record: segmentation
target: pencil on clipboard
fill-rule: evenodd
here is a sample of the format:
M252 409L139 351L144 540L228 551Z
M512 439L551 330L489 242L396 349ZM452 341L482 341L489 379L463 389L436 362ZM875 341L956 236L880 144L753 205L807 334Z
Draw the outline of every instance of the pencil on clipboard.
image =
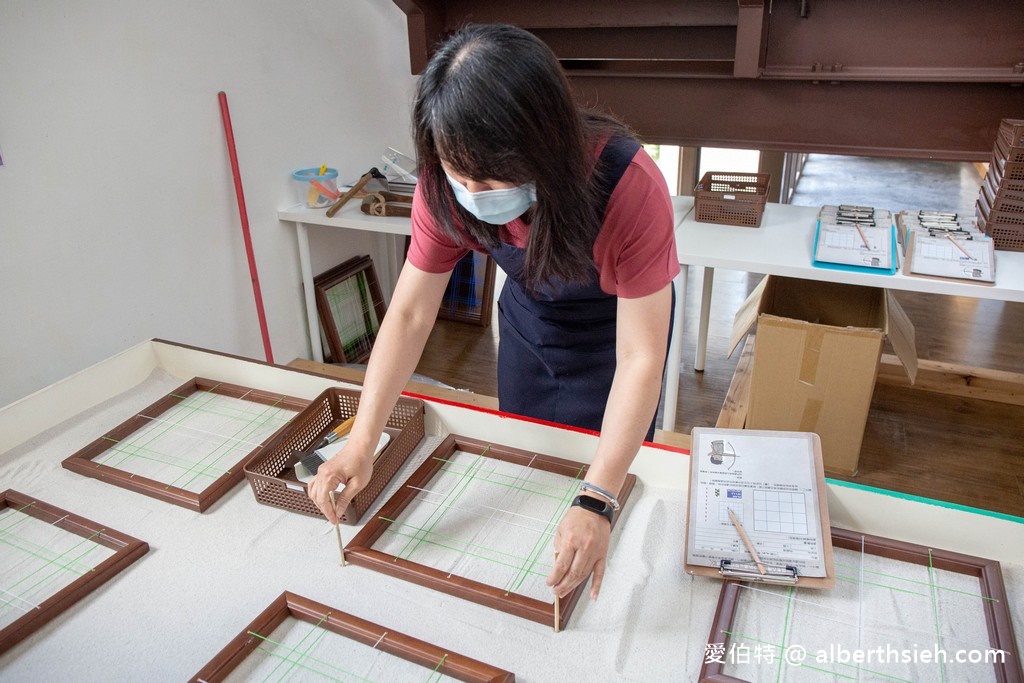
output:
M760 558L751 540L747 534L740 521L731 508L727 508L728 514L732 523L748 551L751 555L761 575L767 574L765 567Z

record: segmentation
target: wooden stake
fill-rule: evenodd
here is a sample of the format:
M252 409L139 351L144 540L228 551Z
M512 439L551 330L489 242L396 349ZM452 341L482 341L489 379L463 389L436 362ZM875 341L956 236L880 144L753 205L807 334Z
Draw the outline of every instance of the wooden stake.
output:
M340 554L340 566L345 566L346 564L344 547L340 531L340 520L334 524L336 538ZM336 509L336 504L335 491L330 491L330 497L332 504Z
M555 593L554 600L554 632L557 633L560 631L560 598L557 593ZM554 554L556 562L557 560L558 554L557 551Z

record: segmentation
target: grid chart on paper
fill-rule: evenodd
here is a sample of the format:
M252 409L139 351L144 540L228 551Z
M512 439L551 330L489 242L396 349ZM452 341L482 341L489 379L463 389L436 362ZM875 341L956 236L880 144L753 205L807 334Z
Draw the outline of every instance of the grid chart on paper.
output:
M775 532L807 535L808 531L805 498L802 492L785 492L754 490L754 530L761 532Z

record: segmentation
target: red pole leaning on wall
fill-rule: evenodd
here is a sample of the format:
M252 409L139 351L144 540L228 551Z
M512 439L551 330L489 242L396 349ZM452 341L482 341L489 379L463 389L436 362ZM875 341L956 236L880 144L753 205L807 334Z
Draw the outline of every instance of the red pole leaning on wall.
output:
M254 254L237 157L235 144L228 107L226 93L221 91L218 96L232 170L236 195L254 295L255 301L267 363L273 363L273 357L260 287L257 267Z

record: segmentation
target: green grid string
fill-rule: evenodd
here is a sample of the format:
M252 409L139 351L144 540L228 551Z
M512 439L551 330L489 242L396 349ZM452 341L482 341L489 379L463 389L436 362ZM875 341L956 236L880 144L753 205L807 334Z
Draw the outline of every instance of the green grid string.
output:
M500 461L492 461L490 470L486 473L486 477L478 475L477 481L505 487L505 491L491 509L485 521L480 522L472 537L465 543L466 547L482 547L476 540L495 518L498 513L505 513L504 507L508 497L516 491L521 491L525 489L525 484L534 470L521 467L517 469L514 476L507 474L499 469L505 464ZM454 574L464 559L471 556L465 553L460 553L450 568L449 575ZM497 523L518 526L501 518ZM467 514L475 514L468 511ZM505 483L499 479L509 482ZM536 456L529 463L533 462Z
M865 569L864 573L895 581L899 581L929 588L933 587L946 592L987 601L998 602L996 598L949 587L935 585L931 583L874 570ZM865 581L864 584L919 596L927 597L929 593L922 593L882 583ZM837 579L858 583L859 579L837 574ZM836 563L834 567L845 569L856 569L850 565Z
M787 590L786 612L784 618L782 634L782 643L785 644L789 633L791 612L792 612L793 599L795 591L793 587L789 586ZM780 681L782 676L783 657L780 657L777 672L776 681ZM786 652L784 647L781 652Z
M756 638L744 632L723 630L730 638L735 638L767 646L778 650L777 656L781 659L785 651L785 646L777 643ZM800 664L800 669L806 669L851 680L858 680L857 676L810 665L806 660ZM890 680L899 681L903 683L915 683L910 679L904 679L881 672L868 669L858 666L858 670L882 677ZM854 665L840 662L834 662L838 667L854 668Z
M70 567L79 564L80 560L101 546L92 540L103 534L105 530L101 529L86 537L81 537L81 540L51 559L40 556L36 557L44 563L2 591L4 593L36 607L37 605L25 597L33 593L37 588L50 581L63 571L78 577L95 570L92 566L86 571L77 571ZM33 578L37 578L36 582L23 588L22 592L18 593L14 589ZM86 545L85 549L77 555L72 557L71 553ZM7 606L12 606L12 602L4 599L3 604Z
M288 645L253 631L247 631L248 636L254 637L273 647L259 647L258 650L269 657L280 660L274 668L263 680L269 680L281 666L287 664L288 668L277 680L283 680L297 668L331 681L344 681L355 680L369 683L373 683L373 679L346 668L342 665L312 656L309 652L324 639L329 631L321 626L331 613L327 613L304 636L295 646ZM445 676L441 671L449 654L444 654L427 676L427 683L445 680ZM316 637L303 653L298 651L304 641L315 633ZM372 649L377 650L375 644ZM385 637L386 633L378 642Z
M875 570L869 570L861 566L861 573L927 587L929 593L923 593L882 583L854 579L849 577L837 576L838 579L912 595L930 598L934 624L937 649L942 649L942 633L938 595L940 590L985 601L995 601L992 597L939 585L932 550L929 548L927 569L929 578L927 582ZM783 663L781 656L786 650L785 637L789 627L789 620L795 591L791 586L787 591L786 613L784 617L782 644L761 640L737 631L723 631L731 637L735 637L776 648L780 654L779 668L777 672L776 681L781 680ZM864 672L890 680L912 683L912 679L906 679L879 671L868 669L860 665L832 662L837 667L855 668L859 672ZM810 665L805 660L800 667L852 680L858 678L840 672ZM937 660L940 671L940 680L944 682L946 677L945 661ZM858 569L849 564L837 564L834 566L846 569ZM862 549L861 554L862 559L864 554Z
M222 449L229 453L237 448L237 444L230 441L245 442L262 429L273 419L279 417L284 411L277 406L285 399L279 396L273 404L255 404L264 406L262 410L252 411L249 423L241 425L234 435L227 435L225 441L206 456L195 463L192 469L198 468L190 479L181 484L177 483L184 477L189 474L190 469L183 473L176 479L170 482L169 486L187 487L201 476L213 476L206 474L205 469L214 469L214 465L221 456L217 453ZM199 467L210 458L214 458L214 462L206 468ZM244 397L252 392L248 392L237 400L253 404ZM240 410L238 414L242 415L250 411Z
M428 517L425 524L430 524L429 528L423 528L410 540L396 556L404 559L410 559L412 555L433 531L452 505L444 505L450 499L454 504L468 488L475 475L475 471L481 469L485 460L483 452L472 463L465 474L455 483L435 509ZM415 545L411 542L416 539Z
M932 587L931 595L932 601L932 606L935 623L936 633L936 646L940 651L942 648L942 638L939 618L938 603L933 562L933 557L932 550L928 549L928 569L930 584ZM945 665L944 658L939 662L940 674L940 680L944 682L946 678L945 673Z
M399 520L381 517L385 521L392 525L389 529L392 533L429 545L453 551L460 554L511 569L522 569L524 561L528 562L530 558L487 546L448 535L436 530L436 524L427 532L430 538L422 537L417 533L423 530L422 526L406 523ZM497 482L475 474L467 479L470 468L455 473L463 477L457 484L461 484L470 480L486 482L506 486L505 482ZM518 490L532 493L532 490L522 487L509 486L510 490ZM472 464L479 470L483 467L479 459ZM474 552L470 549L491 553L491 557L480 552ZM518 472L516 479L522 480L522 472ZM440 503L431 503L439 506L444 505L444 500ZM550 537L550 532L538 531ZM491 470L490 474L504 474ZM401 531L406 526L411 532ZM550 529L551 523L547 522L545 527ZM539 572L532 572L536 575L544 575Z
M420 539L419 534L423 528L380 516L380 519L398 527L410 527L413 532L409 533L399 530L391 529L391 533L411 540L415 539L424 544L431 546L453 551L466 556L488 562L494 565L514 569L520 569L525 558L503 551L482 545L469 542L435 531L430 534L431 539ZM502 561L501 559L470 551L468 548L476 548L500 556L509 557L510 561ZM445 541L448 541L462 545L447 545ZM538 572L534 572L538 575L545 575Z
M540 490L530 489L515 485L521 478L519 472L514 476L497 470L493 470L487 474L511 480L511 484L494 479L487 479L479 476L475 477L480 481L498 486L504 486L536 495L551 498L555 500L561 500L564 494L562 486L548 485L541 482L530 482ZM455 469L455 461L437 458L448 465L440 468L440 472L449 473L459 476L463 475L467 471Z
M169 463L157 458L149 458L141 454L151 451L158 456L166 455L150 446L156 441L184 426L183 422L201 412L213 402L213 393L208 391L201 391L190 395L167 394L181 400L162 416L151 416L139 414L138 417L152 421L134 432L129 436L135 436L136 440L121 439L107 439L118 445L110 450L123 456L118 460L110 459L104 464L119 470L129 460L135 458L154 462L171 467L182 467L174 463ZM137 432L145 430L144 438Z
M431 673L427 680L427 683L434 681L441 681L446 677L440 672L447 659L448 655L446 652Z
M551 531L538 535L533 548L530 554L528 563L522 567L517 575L519 580L515 581L515 576L506 584L506 591L517 592L539 561L540 553L547 548L547 544L553 536ZM579 486L585 466L580 466L575 476L570 479L569 486L564 489L562 496L546 527L547 529L551 529L557 524L556 519L560 519L568 508L575 492L579 490Z
M210 391L204 390L188 396L174 396L184 399L163 417L146 418L153 420L147 433L148 439L113 441L116 445L107 450L123 455L117 460L110 459L105 464L114 468L121 468L128 459L144 460L183 471L165 485L169 488L186 488L202 477L216 479L231 470L216 465L221 458L242 446L250 448L255 446L249 439L265 426L278 427L286 421L282 415L290 411L277 407L285 399L279 396L273 405L267 404L257 411L239 405L237 410L227 411L225 401L245 401L249 404L256 404L243 397L236 399ZM197 461L174 462L171 455L151 447L158 440L178 430L187 432L190 428L185 422L201 413L234 421L247 420L233 435L207 434L224 438L222 442Z
M11 509L10 513L4 514L3 517L13 517L21 512L20 518L0 530L0 543L9 546L22 553L46 561L51 561L54 557L43 554L50 550L46 547L14 533L16 528L34 519L43 524L47 523L23 512L27 508L34 504L34 501L18 509ZM83 563L80 569L68 567L68 570L80 575L93 570L92 566ZM20 546L13 541L20 541ZM70 532L66 532L70 535L77 535ZM54 524L48 525L57 528Z
M290 653L298 656L293 661L289 656L281 657L279 662L267 675L264 680L270 680L271 676L275 674L282 665L290 664L277 680L282 680L297 667L309 669L308 665L302 664L303 660L317 661L309 653L326 635L327 631L320 626L331 616L329 612L322 616L320 620L293 646L279 645ZM308 638L315 635L314 639L306 646L305 650L300 652L299 649Z
M531 474L535 468L524 466L515 476L494 470L482 472L486 450L466 467L460 469L452 459L434 458L445 464L439 470L460 477L431 514L421 526L403 523L394 519L380 518L390 524L390 532L410 539L396 555L408 560L422 544L441 548L496 565L517 570L505 584L506 593L518 591L529 576L546 576L547 571L538 571L537 567L550 568L541 559L542 552L553 534L556 519L565 512L579 484L585 465L579 468L567 487L557 487L533 481L529 486L514 484L523 480L523 471ZM518 491L555 500L558 504L549 520L543 522L545 530L538 531L535 542L525 557L520 557L504 551L449 536L435 530L448 510L456 508L455 503L474 483L486 483L505 487L511 491ZM512 564L502 558L521 559L520 563ZM395 527L409 527L414 533L406 533ZM572 476L549 473L555 476Z

